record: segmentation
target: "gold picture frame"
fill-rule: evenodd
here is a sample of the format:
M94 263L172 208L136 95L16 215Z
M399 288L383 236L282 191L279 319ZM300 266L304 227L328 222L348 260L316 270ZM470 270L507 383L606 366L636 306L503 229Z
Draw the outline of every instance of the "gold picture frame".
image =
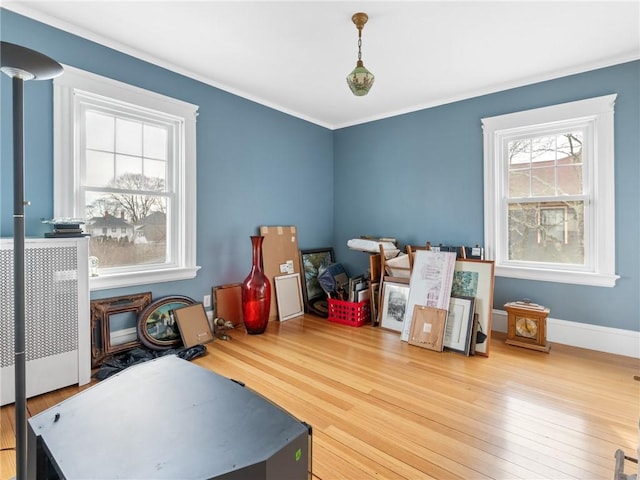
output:
M106 358L116 353L127 351L140 346L141 342L137 334L137 325L139 313L152 302L152 292L97 299L90 302L91 330L91 368L98 368Z

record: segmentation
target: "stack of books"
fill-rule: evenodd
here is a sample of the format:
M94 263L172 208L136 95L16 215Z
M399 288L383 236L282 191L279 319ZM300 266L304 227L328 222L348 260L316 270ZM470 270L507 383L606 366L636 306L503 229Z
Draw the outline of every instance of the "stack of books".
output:
M45 232L44 236L47 238L61 238L78 237L87 236L88 234L84 233L81 227L80 223L66 223L53 223L54 230L50 232Z

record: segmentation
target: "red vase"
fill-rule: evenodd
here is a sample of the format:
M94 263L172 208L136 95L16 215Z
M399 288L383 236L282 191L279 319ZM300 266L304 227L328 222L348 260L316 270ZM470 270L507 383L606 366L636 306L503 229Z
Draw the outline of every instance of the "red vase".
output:
M268 279L264 274L262 268L262 250L263 236L251 236L252 248L252 267L249 274L242 284L242 308L245 327L248 334L260 334L264 332L268 324L270 311L271 289L270 283Z

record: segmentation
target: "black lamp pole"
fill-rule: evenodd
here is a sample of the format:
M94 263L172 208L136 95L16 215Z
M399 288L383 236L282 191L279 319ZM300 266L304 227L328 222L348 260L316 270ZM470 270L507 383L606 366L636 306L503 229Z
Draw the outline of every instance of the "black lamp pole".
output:
M24 207L27 203L24 199L24 121L23 117L24 105L24 80L44 80L54 78L63 72L62 66L47 56L27 48L6 42L0 42L0 70L12 78L13 104L13 148L14 228L13 237L14 259L14 287L15 399L16 457L16 479L21 480L26 479L27 467L27 421L26 398L26 351L25 300L25 253L24 240L25 236Z

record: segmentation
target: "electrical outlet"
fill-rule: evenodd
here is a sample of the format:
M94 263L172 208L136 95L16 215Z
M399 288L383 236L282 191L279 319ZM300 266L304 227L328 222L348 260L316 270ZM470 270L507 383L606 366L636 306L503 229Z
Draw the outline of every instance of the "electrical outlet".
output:
M211 295L205 295L203 298L203 306L206 308L211 307Z

